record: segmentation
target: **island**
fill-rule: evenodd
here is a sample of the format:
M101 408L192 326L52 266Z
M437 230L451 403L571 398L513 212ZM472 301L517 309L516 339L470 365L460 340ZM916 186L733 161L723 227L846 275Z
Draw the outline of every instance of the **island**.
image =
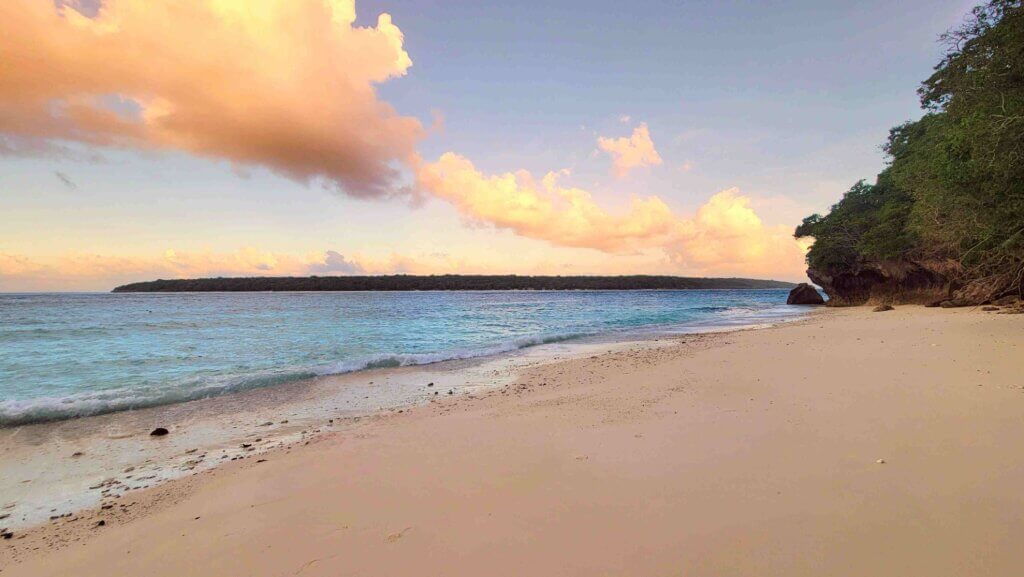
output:
M257 277L238 278L220 277L215 278L160 280L127 284L114 288L113 292L259 292L302 291L455 291L478 290L698 290L721 289L792 289L796 284L782 281L739 278L711 278L639 275L621 276L529 276L507 275L398 275L361 276Z

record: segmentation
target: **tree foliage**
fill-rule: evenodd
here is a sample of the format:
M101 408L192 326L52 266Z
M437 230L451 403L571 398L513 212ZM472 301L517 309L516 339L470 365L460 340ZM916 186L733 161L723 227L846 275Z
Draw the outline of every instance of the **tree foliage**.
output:
M870 260L893 259L952 262L967 282L991 280L1003 290L1020 289L1024 266L1024 11L1021 0L993 0L972 10L964 24L940 37L948 51L918 91L925 114L921 119L894 127L884 148L890 160L874 184L858 182L826 216L811 215L796 229L796 237L812 236L817 240L807 256L811 268L841 270Z

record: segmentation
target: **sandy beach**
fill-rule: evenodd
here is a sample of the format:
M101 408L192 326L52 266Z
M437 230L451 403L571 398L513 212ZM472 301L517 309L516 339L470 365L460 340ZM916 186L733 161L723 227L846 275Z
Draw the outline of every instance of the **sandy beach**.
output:
M124 495L106 509L94 509L17 533L0 543L0 566L4 575L267 575L489 575L930 575L1018 575L1024 559L1018 540L1024 531L1024 461L1017 446L1024 432L1024 315L905 306L879 314L866 307L822 311L803 321L764 329L686 337L668 347L635 347L524 368L504 386L490 392L452 396L400 413L395 411L188 477Z

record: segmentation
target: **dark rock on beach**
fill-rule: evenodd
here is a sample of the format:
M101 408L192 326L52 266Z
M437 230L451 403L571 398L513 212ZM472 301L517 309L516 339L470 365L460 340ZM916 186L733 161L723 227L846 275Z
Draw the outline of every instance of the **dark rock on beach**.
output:
M170 433L167 428L162 427L158 427L151 431L150 436L164 436Z
M890 311L894 310L894 307L890 305L886 304L882 305L880 305L875 307L872 312L883 312Z
M787 300L787 304L794 305L820 305L825 304L825 301L815 288L809 284L805 283L801 283L794 288L789 294Z

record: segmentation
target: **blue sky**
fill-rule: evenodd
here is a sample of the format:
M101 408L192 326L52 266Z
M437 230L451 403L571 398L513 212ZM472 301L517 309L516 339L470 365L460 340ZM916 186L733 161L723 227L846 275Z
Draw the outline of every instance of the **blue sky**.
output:
M659 148L690 159L698 168L681 183L675 174L648 184L664 195L674 189L684 204L688 187L696 197L730 185L793 197L822 208L858 178L870 178L881 169L880 146L891 126L920 115L915 90L941 56L938 34L959 22L972 3L960 1L856 2L570 2L548 3L408 2L377 0L359 4L362 15L390 11L402 26L414 65L408 77L382 87L381 95L399 109L428 119L432 109L445 111L445 134L428 141L425 150L472 150L477 163L495 172L517 165L537 171L572 165L599 182L604 168L587 166L594 133L622 132L616 121L622 114L648 122ZM819 190L835 183L840 189Z
M596 203L611 213L626 211L632 198L655 196L682 219L694 214L719 191L736 187L765 226L793 227L809 212L826 210L856 179L871 178L884 166L880 147L892 125L920 116L915 90L941 56L938 34L958 23L973 4L964 1L850 2L593 2L495 3L407 0L359 0L357 26L375 26L378 14L387 12L404 35L403 46L414 63L404 74L376 84L378 99L429 127L438 113L444 121L416 142L416 152L428 163L453 150L486 176L526 169L538 178L550 170L570 169L558 182L588 191ZM114 149L64 138L50 140L76 151L76 155L0 155L0 254L23 265L0 265L0 288L105 288L164 266L113 267L109 259L160 260L167 251L205 255L212 261L246 247L308 262L314 254L332 250L363 259L366 272L663 272L675 274L770 274L769 269L733 259L721 267L649 243L597 250L471 212L464 200L436 194L417 204L395 199L359 200L318 182L299 182L257 162L247 164L170 147L127 146ZM663 162L615 179L609 172L609 157L596 146L597 137L627 137L643 122ZM108 260L94 275L66 264L87 255ZM799 279L799 263L787 262L774 277ZM338 55L342 66L361 57L355 52ZM397 166L410 179L412 168Z

